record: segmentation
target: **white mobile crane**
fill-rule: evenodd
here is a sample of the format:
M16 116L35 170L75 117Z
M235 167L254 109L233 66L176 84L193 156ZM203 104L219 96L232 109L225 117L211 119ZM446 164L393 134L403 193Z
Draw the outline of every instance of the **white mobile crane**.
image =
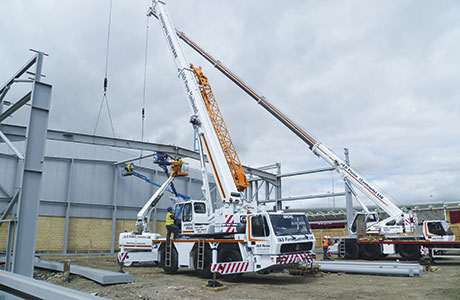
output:
M119 236L119 244L120 250L117 256L117 263L121 264L125 266L130 266L134 263L153 263L157 261L156 257L152 254L152 241L161 237L160 234L150 232L150 217L154 208L161 198L166 190L171 184L176 177L188 176L187 167L181 160L171 162L171 170L169 178L159 187L143 207L137 214L136 226L136 230L131 232L122 232ZM134 164L128 164L125 168L128 174L133 173L134 171Z
M266 110L281 122L306 143L315 155L322 158L337 171L362 207L364 211L355 213L352 223L348 224L355 235L339 238L337 246L341 249L342 255L348 258L356 258L360 254L366 258L373 259L385 254L399 253L404 259L414 259L418 257L421 249L428 248L430 253L440 248L460 248L460 243L454 242L455 238L447 222L443 220L430 220L417 224L416 214L412 212L404 212L398 207L381 191L340 158L331 150L280 111L263 96L258 93L221 63L182 32L174 28L175 34L244 91ZM359 241L356 235L357 231L358 219L366 224L365 233L387 238L376 245L363 241ZM389 216L380 221L377 212L370 212L366 206L360 199L355 188L361 192ZM412 233L416 235L399 237L387 236L391 234Z
M189 65L183 53L164 2L154 0L148 14L156 14L178 71L178 76L182 83L192 112L191 122L198 135L202 167L204 200L190 200L176 204L176 214L181 222L181 233L185 236L174 240L168 246L164 238L153 240L152 252L166 273L173 273L182 267L195 269L202 275L216 273L232 276L252 272L268 272L289 267L312 263L315 257L313 250L315 246L315 239L308 222L306 215L301 213L267 212L265 206L246 202L241 193L248 185L247 180L208 81L199 68ZM205 150L214 175L221 202L213 204L211 200L207 181L204 154Z

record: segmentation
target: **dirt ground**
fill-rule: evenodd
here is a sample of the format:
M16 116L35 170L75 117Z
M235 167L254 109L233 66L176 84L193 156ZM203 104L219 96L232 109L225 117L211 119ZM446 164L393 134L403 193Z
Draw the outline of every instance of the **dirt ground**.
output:
M438 269L434 272L425 271L421 277L379 276L374 275L326 274L322 277L306 277L292 276L287 273L274 273L268 275L252 274L246 274L237 282L220 281L229 288L222 291L211 291L201 288L207 283L208 279L199 278L193 271L181 270L175 275L166 275L161 268L149 266L139 266L125 267L124 271L134 275L134 283L104 286L76 275L71 275L70 283L64 282L62 273L39 269L35 269L35 278L89 293L95 293L99 296L112 299L141 299L145 300L162 299L185 299L189 300L202 299L226 299L230 300L257 299L269 300L274 299L338 299L342 300L353 299L460 299L460 261L448 260L438 262L433 266ZM73 264L109 270L118 271L118 267L115 263L115 257L109 256L76 256L72 257L41 257L42 259L59 261L68 260Z

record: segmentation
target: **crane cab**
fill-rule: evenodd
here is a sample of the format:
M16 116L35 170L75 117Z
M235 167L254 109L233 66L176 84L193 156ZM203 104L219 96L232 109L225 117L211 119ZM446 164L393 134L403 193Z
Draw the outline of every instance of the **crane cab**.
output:
M181 229L182 234L203 234L208 233L209 229L208 208L205 201L189 200L191 201L182 202L175 205L176 216L177 224Z
M426 240L437 241L455 241L455 236L447 222L443 220L430 220L428 221L423 221L422 226L422 231L423 235Z
M246 234L248 238L249 246L255 254L292 254L310 251L315 248L315 239L305 214L267 213L248 215L247 219Z
M352 233L355 234L362 235L367 233L371 233L373 232L369 232L368 228L375 224L379 223L379 216L377 212L357 212L355 214L350 228Z

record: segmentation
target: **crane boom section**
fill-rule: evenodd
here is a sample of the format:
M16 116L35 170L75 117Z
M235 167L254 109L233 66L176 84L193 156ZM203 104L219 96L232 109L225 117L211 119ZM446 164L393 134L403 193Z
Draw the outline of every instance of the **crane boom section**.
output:
M226 160L231 172L239 192L244 191L249 185L241 163L238 156L234 145L232 141L216 99L215 98L211 87L207 78L203 73L201 67L196 68L191 64L193 71L197 78L200 88L201 93L219 141L225 155Z
M178 77L182 83L187 96L188 102L193 114L198 117L199 125L205 136L209 146L209 150L208 154L211 160L214 161L213 171L217 182L219 182L218 189L220 195L223 202L229 202L235 200L239 200L239 193L232 176L229 166L227 165L225 155L211 121L204 102L197 82L195 76L190 68L179 42L177 35L175 33L175 28L171 20L164 1L153 0L153 7L147 14L157 16L161 28L178 71Z
M344 179L348 179L350 183L366 195L371 201L382 209L391 216L400 216L404 213L394 203L355 170L349 166L341 159L312 135L303 129L272 104L264 97L251 88L219 61L214 58L207 52L179 30L175 29L176 35L188 45L202 56L216 68L244 91L259 104L295 134L304 141L315 154L323 159L340 173Z

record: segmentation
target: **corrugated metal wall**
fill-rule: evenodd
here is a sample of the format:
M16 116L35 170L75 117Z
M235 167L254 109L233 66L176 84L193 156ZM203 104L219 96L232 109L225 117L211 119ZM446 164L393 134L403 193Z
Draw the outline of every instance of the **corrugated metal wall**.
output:
M157 188L157 187L133 176L121 176L121 167L115 167L114 162L139 155L134 151L122 150L105 147L51 141L47 141L46 152L40 197L39 216L58 216L65 217L67 208L69 206L69 217L96 218L111 218L115 204L117 208L116 219L135 219L137 213ZM14 155L10 155L5 148L0 147L0 183L5 192L0 189L0 207L4 205L8 199L13 193L15 186L17 159ZM174 183L178 192L188 195L195 199L201 198L201 177L200 172L190 168L188 177L180 177L175 179ZM136 171L148 177L152 181L161 185L167 178L166 174L154 164L151 158L144 160L140 166L136 166ZM157 206L158 217L163 218L167 207L174 203L169 199L173 194L166 192ZM211 189L216 185L212 182Z

